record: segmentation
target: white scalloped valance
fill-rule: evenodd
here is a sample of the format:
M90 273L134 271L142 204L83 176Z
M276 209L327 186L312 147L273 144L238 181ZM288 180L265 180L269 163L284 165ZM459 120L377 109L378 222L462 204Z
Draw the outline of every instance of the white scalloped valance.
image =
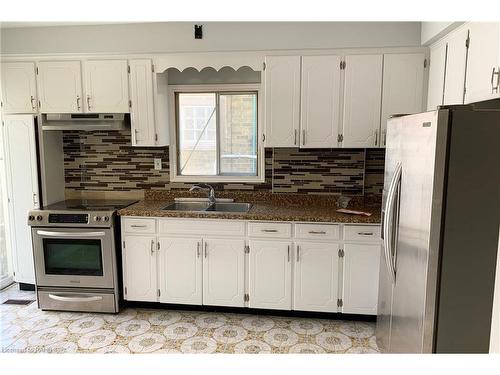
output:
M160 73L170 68L175 68L182 71L188 68L194 68L200 71L205 68L212 68L218 71L222 68L228 66L236 70L242 67L247 66L255 71L259 71L263 70L264 55L253 52L223 52L219 53L194 53L174 54L155 58L155 72Z

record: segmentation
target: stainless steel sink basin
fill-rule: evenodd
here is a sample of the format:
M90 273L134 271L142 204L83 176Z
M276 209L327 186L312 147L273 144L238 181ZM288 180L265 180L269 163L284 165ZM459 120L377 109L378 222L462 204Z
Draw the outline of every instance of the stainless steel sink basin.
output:
M236 213L245 213L249 211L252 206L250 203L237 203L232 202L230 203L215 203L206 209L207 212Z
M210 203L208 202L182 202L178 201L173 203L172 203L163 208L163 210L174 211L205 211L209 206L210 208Z

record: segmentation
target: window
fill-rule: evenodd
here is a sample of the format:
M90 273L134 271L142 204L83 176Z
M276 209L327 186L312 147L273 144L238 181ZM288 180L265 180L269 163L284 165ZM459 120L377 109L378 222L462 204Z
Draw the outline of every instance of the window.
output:
M206 182L229 181L239 182L252 181L262 181L261 164L262 160L258 136L258 106L259 97L258 86L252 85L220 85L216 87L173 86L171 97L175 112L175 124L176 144L171 147L174 152L171 160L176 161L172 167L172 181Z

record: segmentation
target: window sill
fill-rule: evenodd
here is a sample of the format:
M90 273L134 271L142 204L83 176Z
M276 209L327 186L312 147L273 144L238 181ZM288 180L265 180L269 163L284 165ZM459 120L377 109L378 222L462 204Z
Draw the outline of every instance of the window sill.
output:
M170 177L171 182L208 183L251 183L249 184L263 183L265 180L264 176L183 176L175 175Z

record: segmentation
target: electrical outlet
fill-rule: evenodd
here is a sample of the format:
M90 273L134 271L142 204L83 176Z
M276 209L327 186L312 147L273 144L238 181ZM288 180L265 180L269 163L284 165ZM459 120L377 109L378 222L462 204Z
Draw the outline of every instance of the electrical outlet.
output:
M154 158L154 169L157 170L161 170L162 168L162 162L161 158Z

